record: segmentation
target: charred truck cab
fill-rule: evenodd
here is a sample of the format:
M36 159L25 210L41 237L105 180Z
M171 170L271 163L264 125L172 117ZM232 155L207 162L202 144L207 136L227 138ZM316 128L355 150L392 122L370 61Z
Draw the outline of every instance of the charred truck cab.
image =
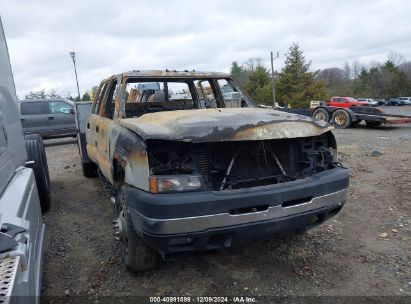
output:
M121 244L123 261L129 270L140 271L154 266L157 251L164 258L183 252L220 249L229 247L238 240L268 234L289 234L312 228L338 213L345 203L349 181L349 173L337 160L337 145L329 124L308 117L257 107L237 83L226 74L214 73L163 71L134 71L110 77L102 82L97 91L88 117L81 113L83 106L77 108L78 137L84 175L90 177L98 172L115 208L117 216L114 224L116 237Z

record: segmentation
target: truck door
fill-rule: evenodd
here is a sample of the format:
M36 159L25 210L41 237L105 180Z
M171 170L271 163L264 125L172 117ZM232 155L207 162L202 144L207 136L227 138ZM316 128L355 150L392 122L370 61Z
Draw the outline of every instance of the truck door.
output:
M97 89L93 104L92 103L90 115L86 123L86 138L87 146L86 144L87 153L89 157L94 163L98 164L97 154L97 150L98 144L96 132L100 131L99 130L97 122L100 118L99 113L102 102L107 89L107 81L103 81Z
M46 103L43 101L27 101L20 104L20 117L24 133L26 134L31 133L36 133L44 137L49 135L48 129L47 116Z
M112 131L115 125L115 122L113 122L114 108L115 102L114 96L119 82L116 78L112 78L107 84L107 89L100 107L99 113L99 117L96 121L96 136L98 144L96 148L97 156L99 164L100 169L104 176L113 183L112 176L112 155L113 151L110 150L110 145L112 141Z
M73 105L67 102L58 100L51 100L47 102L47 109L48 111L47 118L49 134L51 136L57 136L74 134L76 133L76 129L74 111Z

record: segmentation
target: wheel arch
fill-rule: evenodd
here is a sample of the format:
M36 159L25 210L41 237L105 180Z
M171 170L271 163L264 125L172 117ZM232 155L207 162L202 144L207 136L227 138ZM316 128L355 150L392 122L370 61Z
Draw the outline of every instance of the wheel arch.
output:
M149 171L147 153L147 147L144 141L136 134L127 129L122 129L118 134L114 147L112 157L112 170L113 186L120 186L123 184L127 184L148 191L149 187Z

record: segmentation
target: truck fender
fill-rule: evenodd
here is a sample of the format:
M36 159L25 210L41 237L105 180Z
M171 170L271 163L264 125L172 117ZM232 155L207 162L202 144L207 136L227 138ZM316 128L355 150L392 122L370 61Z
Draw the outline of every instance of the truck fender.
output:
M122 184L127 184L141 189L147 191L149 190L149 170L147 152L145 143L139 136L127 129L120 129L116 140L112 160L112 169L113 183L116 188Z

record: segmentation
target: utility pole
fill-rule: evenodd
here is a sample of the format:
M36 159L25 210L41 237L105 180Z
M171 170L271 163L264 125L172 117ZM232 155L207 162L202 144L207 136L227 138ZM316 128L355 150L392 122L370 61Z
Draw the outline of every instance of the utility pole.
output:
M71 50L70 55L73 61L74 68L76 80L77 87L78 93L78 101L80 101L81 100L79 88L77 73L76 68L75 53L76 52L72 51Z
M275 87L274 70L274 65L273 63L274 59L278 59L279 57L279 52L277 52L276 57L273 56L273 52L271 50L271 61L272 79L272 85L273 103L273 108L275 109L277 108L276 104L275 91Z

